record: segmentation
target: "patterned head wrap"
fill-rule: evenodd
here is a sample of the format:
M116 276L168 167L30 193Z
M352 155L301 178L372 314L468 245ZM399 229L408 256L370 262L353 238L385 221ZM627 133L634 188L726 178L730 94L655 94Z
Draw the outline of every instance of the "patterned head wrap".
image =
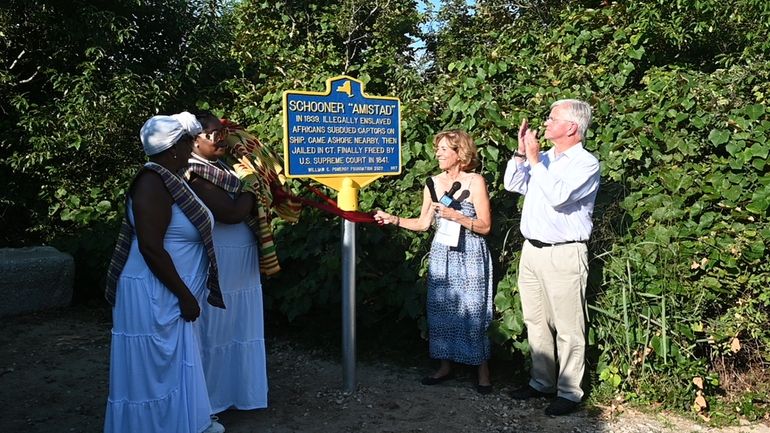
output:
M169 116L163 115L156 115L147 120L141 129L140 134L140 138L145 152L148 157L159 153L171 147L181 138L185 135L195 136L202 131L202 127L193 114L185 111L181 113Z

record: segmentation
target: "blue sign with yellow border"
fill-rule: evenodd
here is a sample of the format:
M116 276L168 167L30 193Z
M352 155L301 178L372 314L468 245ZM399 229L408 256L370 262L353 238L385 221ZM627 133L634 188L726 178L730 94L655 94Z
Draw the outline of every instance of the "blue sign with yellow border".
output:
M340 179L352 179L359 187L385 175L396 175L401 173L400 102L398 98L390 97L368 96L363 91L363 83L348 76L337 76L326 80L326 92L286 91L283 95L284 127L284 158L287 177L309 177L339 190Z

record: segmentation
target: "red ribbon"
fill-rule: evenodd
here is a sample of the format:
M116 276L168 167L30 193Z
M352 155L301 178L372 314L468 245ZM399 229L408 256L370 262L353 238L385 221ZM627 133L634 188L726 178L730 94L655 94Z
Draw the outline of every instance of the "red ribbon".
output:
M336 202L324 194L318 189L308 184L302 184L320 198L323 202L316 201L302 197L294 196L282 188L277 188L273 190L274 197L274 201L278 202L290 198L301 203L318 209L331 214L339 216L349 221L356 223L362 223L379 224L374 218L375 212L348 211L340 209L337 205Z

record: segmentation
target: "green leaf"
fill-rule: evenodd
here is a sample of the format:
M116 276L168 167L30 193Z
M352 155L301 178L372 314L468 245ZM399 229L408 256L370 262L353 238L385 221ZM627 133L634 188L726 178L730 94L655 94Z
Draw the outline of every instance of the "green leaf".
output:
M708 137L712 144L717 146L721 145L725 143L729 140L730 136L730 132L725 130L712 129Z
M770 152L770 146L766 143L755 143L749 148L749 152L752 158L759 158L765 160L767 159Z
M728 142L725 148L730 155L734 157L738 155L745 145L744 141L737 140L733 140L733 141Z
M494 301L496 310L500 312L508 310L512 305L511 300L512 302L512 298L503 293L498 292L495 296Z
M765 106L758 104L753 104L746 107L745 110L749 117L753 120L758 120L765 112Z
M484 150L488 158L495 161L498 159L500 151L495 147L490 145L489 146L485 146Z
M106 200L101 200L103 201L98 202L96 208L99 213L104 213L110 210L111 208L111 202Z
M629 57L634 58L632 59L640 60L645 52L645 50L643 46L642 46L637 49L633 49L633 48L629 49L628 52Z
M751 202L746 207L747 210L755 214L763 214L767 210L770 205L770 186L766 186L758 190L753 193L751 198Z

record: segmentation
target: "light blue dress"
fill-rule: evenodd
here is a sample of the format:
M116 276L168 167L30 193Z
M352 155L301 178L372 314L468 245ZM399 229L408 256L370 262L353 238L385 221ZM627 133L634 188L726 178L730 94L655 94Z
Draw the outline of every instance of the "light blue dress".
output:
M462 227L458 247L452 247L433 241L429 256L427 311L429 338L429 350L431 358L447 360L470 365L479 365L490 358L491 350L487 331L492 319L493 294L492 263L491 254L483 237ZM459 204L455 202L452 207L470 217L477 216L472 202L464 201Z
M181 316L177 297L155 277L139 251L136 236L134 236L126 264L118 280L116 301L113 311L109 394L105 417L104 433L200 433L210 425L211 408L204 377L198 340L198 322L186 322ZM208 259L198 231L177 205L173 205L171 218L164 240L164 247L169 253L180 276L195 297L203 300L208 267ZM133 215L129 201L129 221L134 224Z
M201 342L204 370L214 414L230 408L245 410L267 407L267 381L263 318L262 292L259 265L259 246L253 233L246 223L226 224L216 222L213 233L214 247L218 265L220 286L227 309L224 310L202 303L201 324Z

